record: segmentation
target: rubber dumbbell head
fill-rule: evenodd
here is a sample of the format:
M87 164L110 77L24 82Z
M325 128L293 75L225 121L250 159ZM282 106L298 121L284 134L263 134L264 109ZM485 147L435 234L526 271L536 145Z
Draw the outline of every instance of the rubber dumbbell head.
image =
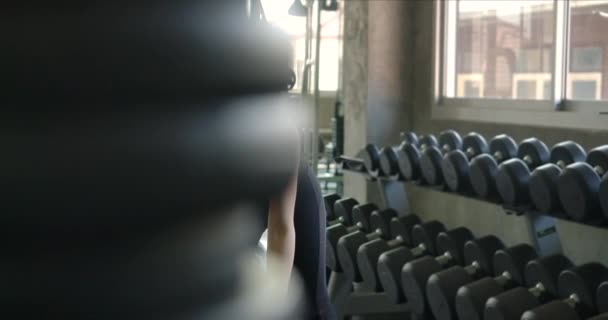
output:
M421 177L420 161L421 153L427 148L439 145L436 139L433 135L427 135L420 137L418 145L407 143L402 144L399 150L399 169L401 174L406 180L411 181L419 180Z
M504 135L500 135L493 138L490 142L490 154L482 154L474 158L470 163L469 174L472 187L475 193L479 196L485 198L490 198L496 194L496 190L495 177L498 171L498 165L503 162L516 156L517 149L517 145L511 137Z
M335 216L335 220L329 222L328 225L333 225L339 223L349 226L353 225L352 212L354 208L359 204L357 200L353 198L343 198L345 199L340 199L334 202L333 209L333 215Z
M572 262L566 257L560 254L556 254L533 260L526 266L525 275L526 287L517 287L495 296L488 299L485 308L484 315L484 319L489 320L519 320L524 313L526 311L553 300L559 296L557 282L560 273L567 269L572 267Z
M378 172L379 168L380 152L376 146L372 144L368 144L357 154L357 158L362 160L368 173L374 175Z
M440 185L443 181L443 176L441 166L443 155L453 150L458 150L462 149L462 139L456 131L452 130L448 130L441 133L439 137L439 146L427 148L422 152L420 163L422 174L425 181L430 185Z
M326 218L328 222L337 219L337 218L334 213L334 206L335 202L342 198L337 194L336 193L332 193L332 194L325 195L323 198L326 211Z
M608 174L607 172L604 176L600 185L599 192L600 204L605 218L608 219Z
M402 303L405 299L401 285L401 272L403 265L424 255L438 255L436 244L436 239L439 233L446 231L444 225L437 221L431 221L414 226L412 230L412 240L414 244L414 248L399 247L386 251L379 257L377 266L380 283L388 299L394 303Z
M530 176L530 172L540 165L547 163L550 159L550 152L547 146L543 142L536 138L528 138L521 142L518 148L517 158L510 159L505 161L499 165L496 177L496 184L498 193L503 202L510 205L521 205L529 203L529 189L528 185Z
M558 180L558 191L560 200L565 213L572 219L580 222L599 223L604 219L601 213L600 202L598 193L601 179L608 169L608 144L594 149L590 151L587 157L586 163L575 163L566 167L561 174Z
M386 209L373 212L370 218L370 227L372 231L368 233L359 230L341 237L338 242L337 249L337 255L339 263L344 273L355 282L362 282L362 278L356 262L357 252L360 246L365 243L375 239L382 238L388 239L390 236L390 225L392 217L397 217L397 212L392 209Z
M449 190L454 191L463 191L470 188L469 173L469 161L476 156L480 154L489 153L489 148L487 142L479 133L472 132L463 137L462 150L455 150L448 152L442 161L441 167L444 180Z
M456 315L454 301L457 291L460 287L476 280L483 276L487 276L493 272L492 262L494 253L498 250L504 248L502 241L496 237L490 235L466 243L464 248L465 266L453 266L430 276L426 288L427 300L435 320L456 319Z
M537 168L531 173L529 181L529 189L531 201L537 209L544 213L553 213L561 211L561 205L559 199L557 187L559 175L565 167L573 163L585 161L586 153L584 149L578 144L572 141L565 141L557 144L551 149L550 159L551 163L542 165Z
M392 146L388 146L381 149L379 156L379 162L380 172L385 176L394 176L400 174L399 167L399 150L401 146L394 147Z
M378 260L381 254L396 247L407 246L413 247L412 230L414 226L420 224L420 219L415 215L412 214L398 218L391 219L391 235L394 239L388 240L379 238L366 243L360 246L357 253L357 262L363 281L368 287L375 291L382 291L377 268L378 264Z
M337 258L337 246L339 239L343 236L355 231L360 230L364 232L371 232L371 214L378 209L376 205L370 203L355 206L352 211L353 226L349 226L339 223L328 227L326 231L326 265L333 271L338 272L342 272L342 269Z
M608 313L608 280L607 282L603 282L599 287L597 293L597 300L596 304L598 307L598 311L601 313Z
M431 275L454 265L464 263L464 246L467 241L474 239L473 234L466 228L457 228L446 232L441 233L437 238L437 245L440 255L434 258L433 257L425 256L405 264L402 269L401 276L401 283L404 294L414 313L420 315L424 315L429 312L426 297L426 283Z
M419 143L419 139L417 135L414 132L408 131L404 132L401 132L400 134L400 138L403 143L407 143L415 145L418 145Z
M463 286L458 289L454 303L457 315L459 319L483 319L486 301L490 298L524 283L524 271L526 264L537 257L535 250L529 244L521 244L506 249L498 250L494 255L493 262L495 278L486 277L471 283Z

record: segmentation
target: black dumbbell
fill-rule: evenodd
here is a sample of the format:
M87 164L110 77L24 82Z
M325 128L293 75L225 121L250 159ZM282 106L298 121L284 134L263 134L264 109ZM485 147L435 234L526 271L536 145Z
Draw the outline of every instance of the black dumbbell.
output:
M608 173L606 173L603 178L601 183L600 186L599 192L600 204L602 208L604 216L608 219Z
M546 144L536 138L529 138L522 141L518 146L517 157L505 161L500 164L496 176L496 185L498 193L503 202L509 205L516 206L527 204L530 202L528 184L530 176L530 172L539 166L549 162L550 158L550 152Z
M401 174L405 180L412 181L419 180L421 177L420 161L421 153L428 148L439 145L434 135L426 135L419 138L418 145L407 143L403 144L399 151L399 169Z
M419 218L407 220L407 225L413 225L409 232L399 231L406 228L399 227L404 223L397 223L395 228L391 228L391 235L395 238L388 241L381 239L375 239L360 246L357 255L357 263L362 276L363 282L367 284L367 287L375 291L383 291L379 277L378 270L379 257L384 253L393 249L403 247L408 249L417 247L416 251L434 251L434 240L440 233L445 231L445 227L440 222L434 221L421 224Z
M558 179L558 191L561 204L566 214L575 221L593 223L601 223L603 219L601 212L599 196L598 194L601 178L608 169L608 144L591 150L587 156L586 162L580 162L569 165L563 170Z
M423 178L429 185L440 185L443 181L443 176L441 167L443 156L453 150L458 150L462 149L463 142L461 137L455 130L446 130L439 135L439 146L434 146L427 148L422 152L420 160L420 165Z
M362 280L361 275L356 262L357 251L361 245L374 239L383 238L387 239L390 238L390 231L392 218L398 217L398 213L393 209L386 209L373 212L370 218L370 229L373 231L369 233L359 230L348 234L340 238L336 249L338 260L344 274L345 274L355 282L361 282Z
M328 227L326 233L326 264L332 271L339 272L343 272L336 255L338 242L341 237L357 230L361 230L365 232L371 232L371 216L374 211L378 210L377 206L371 203L358 205L353 208L351 213L353 225L349 226L339 223Z
M496 251L504 248L502 241L495 236L489 235L476 240L468 241L464 247L464 256L465 266L453 266L430 276L426 288L427 300L435 320L452 319L456 319L456 314L454 306L454 299L459 288L464 285L491 274L494 270L493 263L493 256Z
M341 199L341 196L335 193L330 194L326 195L323 198L326 211L326 219L328 223L333 220L338 219L337 218L334 213L334 206L335 202Z
M490 153L476 156L471 162L469 168L469 175L471 184L474 191L479 197L488 198L495 196L496 192L496 188L495 177L498 170L498 165L503 162L516 156L517 152L517 144L512 138L506 135L498 135L491 140L489 145Z
M495 278L486 277L463 286L458 289L454 302L458 319L483 319L486 301L491 297L518 286L524 285L524 271L527 263L538 257L535 251L530 245L525 244L521 244L505 249L499 250L494 254L493 261Z
M362 160L364 164L365 168L369 174L373 175L377 174L379 169L380 159L380 151L375 145L371 144L367 144L365 147L358 152L356 157Z
M559 293L563 300L556 300L527 311L522 316L521 320L547 320L551 319L570 320L586 319L599 313L596 304L596 295L600 284L608 279L608 269L604 266L598 263L589 263L566 270L561 273L558 281Z
M470 188L469 173L469 161L475 157L475 156L489 152L489 147L484 137L475 132L471 132L463 138L462 146L462 150L452 150L442 159L442 172L445 183L449 190L456 192L459 191L464 191Z
M439 221L431 221L415 226L412 231L415 248L410 248L403 246L392 249L382 253L378 259L377 270L380 287L385 293L389 300L395 304L400 303L405 301L403 290L401 286L401 272L403 265L425 255L429 255L436 256L440 254L436 244L436 240L439 233L446 231L445 227Z
M531 173L529 181L529 191L531 200L535 207L542 212L549 214L561 211L561 206L558 195L557 186L558 178L564 168L572 163L585 161L586 156L586 152L580 145L572 141L565 141L555 145L551 150L550 159L550 163L541 166L537 168Z
M380 168L380 172L385 176L398 176L404 178L400 171L399 164L399 158L404 154L406 154L402 150L406 145L411 144L417 146L419 142L419 138L415 133L411 132L402 132L400 136L401 138L401 144L397 146L387 146L381 149L380 154L380 162L379 164Z
M489 298L486 304L484 315L484 320L520 320L525 311L529 310L558 298L559 294L558 289L558 278L560 273L573 266L572 262L566 257L560 254L555 254L530 261L526 267L525 274L526 288L522 287L517 287Z
M327 225L330 226L338 224L343 224L349 226L353 225L352 215L352 211L355 206L359 205L358 201L353 198L346 198L337 200L333 204L332 214L334 219L327 222Z
M402 153L401 150L405 144L410 144L417 145L419 140L416 134L412 132L402 132L400 135L401 140L401 144L397 146L386 146L380 150L379 159L379 163L380 173L385 176L400 176L399 163L399 158Z
M401 284L406 299L413 313L420 315L425 315L428 310L425 293L426 285L429 277L433 274L454 265L460 265L464 264L464 246L467 241L475 239L472 233L468 228L460 227L447 232L443 232L439 234L436 240L436 245L440 255L436 257L425 256L409 262L404 265L401 272Z
M402 143L407 143L417 145L419 144L419 138L414 132L410 131L405 131L400 133L400 139Z

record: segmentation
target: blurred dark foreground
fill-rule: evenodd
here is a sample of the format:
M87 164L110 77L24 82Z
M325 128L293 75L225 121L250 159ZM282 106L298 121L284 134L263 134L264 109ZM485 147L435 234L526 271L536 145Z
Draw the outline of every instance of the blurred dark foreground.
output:
M0 216L0 284L0 312L13 319L48 318L83 319L298 319L298 289L287 296L278 291L274 279L247 258L254 235L250 233L254 203L282 189L296 164L297 138L286 120L291 117L289 102L282 94L289 80L288 45L281 35L264 24L247 18L244 1L170 1L162 2L94 1L52 2L23 2L0 5L0 34L3 43L0 52L0 123L2 210Z

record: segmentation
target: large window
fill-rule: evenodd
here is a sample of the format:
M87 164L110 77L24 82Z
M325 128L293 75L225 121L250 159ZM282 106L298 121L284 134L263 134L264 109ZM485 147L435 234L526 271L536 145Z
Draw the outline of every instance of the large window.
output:
M436 31L436 65L436 107L446 106L443 111L454 107L462 110L451 114L469 114L461 108L490 109L504 113L508 110L548 111L570 111L573 115L584 113L598 115L608 110L608 0L437 0ZM605 122L608 129L608 119L601 119Z
M267 21L273 25L281 29L289 36L293 52L293 68L296 74L296 83L294 89L296 91L300 91L302 86L302 81L306 65L305 58L305 44L306 28L305 17L290 16L287 11L293 2L290 0L262 0L262 4L264 8ZM322 11L320 24L321 28L320 53L319 88L322 91L336 91L338 87L341 44L340 11ZM312 35L316 35L316 23L312 23L311 28ZM314 55L314 47L309 48ZM314 77L310 78L314 81ZM310 88L314 88L311 84Z

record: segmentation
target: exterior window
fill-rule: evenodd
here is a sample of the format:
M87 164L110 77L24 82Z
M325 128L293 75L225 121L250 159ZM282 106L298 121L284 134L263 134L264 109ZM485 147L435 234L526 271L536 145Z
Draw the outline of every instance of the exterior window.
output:
M461 87L468 84L459 80L464 74L479 73L483 82L477 86L479 94L474 97L510 99L544 99L542 82L539 86L536 82L547 81L545 72L551 77L550 71L553 40L554 13L552 0L538 1L523 0L519 1L494 1L460 0L455 3L455 40L453 48L455 52L455 61L445 66L451 69L447 74L455 74L457 82L446 79L447 91L454 97L472 97L470 89ZM537 74L538 78L527 77L526 80L516 80L516 74L531 73ZM454 91L450 86L456 86Z

